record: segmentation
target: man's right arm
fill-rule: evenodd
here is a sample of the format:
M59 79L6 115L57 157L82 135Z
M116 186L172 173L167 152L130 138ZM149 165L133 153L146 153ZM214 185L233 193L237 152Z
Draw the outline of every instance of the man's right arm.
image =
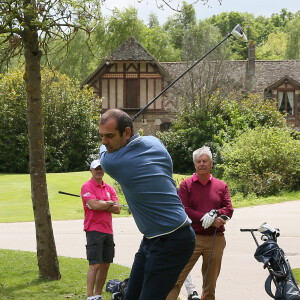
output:
M106 210L113 206L114 206L114 204L113 202L97 200L95 199L91 199L86 202L86 203L89 208L93 210Z

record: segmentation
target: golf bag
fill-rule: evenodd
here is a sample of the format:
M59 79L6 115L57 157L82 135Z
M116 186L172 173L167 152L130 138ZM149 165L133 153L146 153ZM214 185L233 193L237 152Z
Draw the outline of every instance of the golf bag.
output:
M106 291L113 293L119 291L121 281L117 279L111 279L113 280L109 280L106 285Z
M267 268L270 274L267 278L265 284L265 289L268 295L272 298L278 300L300 300L300 292L296 281L294 277L288 260L285 255L284 251L278 246L277 242L277 238L280 234L279 229L275 229L268 224L264 223L257 229L241 229L241 231L250 231L258 247L255 252L254 256L256 260L264 264L264 268ZM262 233L261 239L265 242L263 244L259 245L252 231L258 231ZM274 284L276 289L274 294L271 289L272 283Z
M126 280L120 282L118 286L118 291L116 291L116 292L112 294L112 296L111 300L123 300L127 289L128 283L129 278L124 279Z

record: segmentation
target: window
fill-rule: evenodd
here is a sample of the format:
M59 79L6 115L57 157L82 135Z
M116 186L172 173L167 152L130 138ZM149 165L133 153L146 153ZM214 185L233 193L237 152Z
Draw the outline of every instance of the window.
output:
M138 80L136 79L127 79L126 82L126 108L138 108Z
M169 130L172 124L170 123L172 122L165 122L161 124L160 127L160 131L165 131Z
M278 105L279 111L283 111L287 112L288 115L294 115L294 91L278 91Z

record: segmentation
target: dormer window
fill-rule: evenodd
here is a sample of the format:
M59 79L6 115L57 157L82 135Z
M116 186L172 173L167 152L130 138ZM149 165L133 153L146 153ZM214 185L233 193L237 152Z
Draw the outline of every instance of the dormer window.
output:
M283 90L278 90L278 105L279 111L285 112L289 115L294 115L294 109L295 111L294 104L295 94L295 90L289 90L281 91Z
M277 106L279 111L285 113L286 117L287 125L295 126L295 128L299 128L300 122L300 83L296 81L292 78L286 75L276 82L269 86L265 90L265 97L268 99L277 99Z

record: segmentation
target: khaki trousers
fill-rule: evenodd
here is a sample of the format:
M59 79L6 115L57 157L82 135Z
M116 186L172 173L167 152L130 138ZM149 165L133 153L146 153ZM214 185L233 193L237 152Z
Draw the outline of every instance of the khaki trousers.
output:
M212 242L214 237L210 236L200 235L196 234L196 244L195 249L189 261L181 273L174 287L165 300L176 300L180 292L182 286L187 276L190 272L198 260L201 255L203 258L202 269L202 273L203 283L205 277L211 251ZM215 292L216 282L220 272L223 253L223 251L226 245L226 241L223 233L217 233L212 254L210 265L207 278L206 285L204 293L205 294L204 299L207 300L215 300Z

